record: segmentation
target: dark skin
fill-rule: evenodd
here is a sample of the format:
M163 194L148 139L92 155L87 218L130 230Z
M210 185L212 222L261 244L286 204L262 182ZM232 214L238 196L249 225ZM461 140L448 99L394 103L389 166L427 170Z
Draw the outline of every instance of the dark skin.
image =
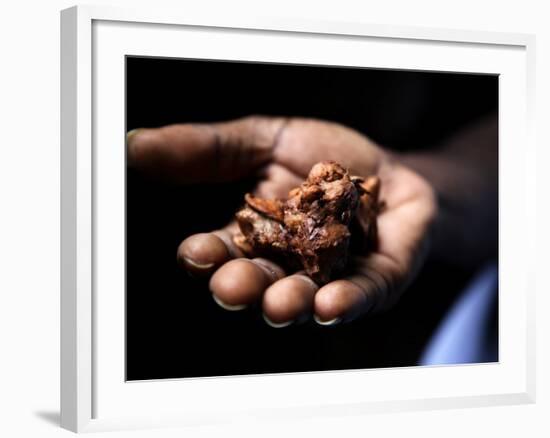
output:
M458 263L477 263L471 252L468 260L458 260L463 245L465 251L477 250L474 255L492 251L486 230L493 225L492 218L483 218L474 210L485 202L492 202L496 192L496 170L487 170L491 162L497 162L491 147L494 120L487 120L460 135L439 150L436 154L399 156L386 150L355 131L335 123L309 119L257 117L248 117L234 121L212 124L185 124L131 131L128 135L128 161L130 165L145 172L167 178L177 183L226 182L250 176L258 178L253 194L263 198L282 198L303 181L314 164L324 160L334 160L348 168L351 174L363 176L378 175L381 181L380 199L386 204L378 219L379 246L375 252L351 257L349 274L320 287L302 272L287 272L270 260L245 257L231 238L239 229L234 221L222 229L190 236L180 244L177 255L181 267L195 274L210 277L209 286L217 303L229 310L237 310L261 300L265 319L271 326L280 327L314 318L321 326L351 321L364 315L387 310L395 304L430 255L452 259ZM487 156L480 157L479 145Z

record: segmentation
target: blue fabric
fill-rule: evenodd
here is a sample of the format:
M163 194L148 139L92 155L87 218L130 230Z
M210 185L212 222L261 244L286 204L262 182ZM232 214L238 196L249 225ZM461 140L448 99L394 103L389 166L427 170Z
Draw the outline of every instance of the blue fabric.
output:
M498 361L497 343L499 339L492 339L488 334L489 324L498 291L498 269L496 264L492 264L479 272L470 283L444 318L430 341L421 358L419 365L433 365L489 362Z

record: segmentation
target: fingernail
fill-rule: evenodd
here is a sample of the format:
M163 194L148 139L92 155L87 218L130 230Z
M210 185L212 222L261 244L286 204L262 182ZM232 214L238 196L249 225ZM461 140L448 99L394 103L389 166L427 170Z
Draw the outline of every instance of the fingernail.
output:
M226 310L231 311L237 311L245 309L247 306L246 304L234 305L232 305L225 303L218 298L215 294L211 294L215 302L221 307Z
M330 326L335 325L341 322L342 319L339 317L337 317L333 319L325 321L321 320L317 315L314 315L314 319L317 324L324 326Z
M263 313L263 318L266 323L270 326L274 328L283 328L289 326L294 323L294 320L292 320L280 323L276 323L272 321L264 314Z
M141 129L142 128L136 128L131 130L126 133L126 139L127 143L129 142L131 138L135 136Z
M212 268L214 265L214 263L199 263L191 259L184 257L184 263L196 269L199 269L204 270Z

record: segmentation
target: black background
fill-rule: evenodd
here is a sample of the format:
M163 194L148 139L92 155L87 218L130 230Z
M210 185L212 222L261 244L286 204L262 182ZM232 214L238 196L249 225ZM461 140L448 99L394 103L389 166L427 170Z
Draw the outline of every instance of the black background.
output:
M127 168L126 242L127 246L126 334L127 380L402 366L414 366L434 329L472 273L432 262L428 263L397 306L387 314L364 319L352 324L326 328L311 322L301 326L275 330L266 325L258 308L230 313L218 307L212 299L205 280L191 278L176 265L176 251L180 242L191 234L221 227L230 220L253 181L220 185L176 186L149 179ZM404 151L430 149L467 123L498 108L498 78L494 76L287 65L128 57L126 65L126 121L128 130L139 127L155 127L173 123L219 121L255 114L314 117L339 122L356 129L387 148Z

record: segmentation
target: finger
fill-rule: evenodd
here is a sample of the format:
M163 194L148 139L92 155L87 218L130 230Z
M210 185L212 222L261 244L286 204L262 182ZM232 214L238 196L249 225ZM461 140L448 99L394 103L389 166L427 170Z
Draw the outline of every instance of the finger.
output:
M187 238L179 245L177 253L177 260L181 267L185 269L190 273L199 276L206 276L211 274L217 269L229 260L245 256L242 250L235 244L234 237L238 231L237 221L233 221L222 229L213 231L208 233L200 233L192 235Z
M211 278L209 286L215 300L219 305L228 310L240 310L259 300L266 289L273 283L285 276L284 270L276 264L266 259L260 258L249 259L245 258L237 258L226 263L217 270Z
M265 292L263 299L263 306L264 318L269 325L276 328L285 327L295 323L301 322L309 318L313 307L314 297L318 287L308 276L301 274L295 274L279 280L271 285Z
M127 136L127 155L128 165L177 182L190 183L234 180L249 175L270 160L279 137L286 122L285 118L248 117L228 122L207 124L180 124L148 129L142 128L130 131Z
M397 262L386 256L377 253L366 257L356 257L350 263L354 274L332 282L322 287L315 296L314 308L315 320L322 325L332 325L342 322L349 322L368 313L374 313L387 309L394 304L407 282L407 275Z

